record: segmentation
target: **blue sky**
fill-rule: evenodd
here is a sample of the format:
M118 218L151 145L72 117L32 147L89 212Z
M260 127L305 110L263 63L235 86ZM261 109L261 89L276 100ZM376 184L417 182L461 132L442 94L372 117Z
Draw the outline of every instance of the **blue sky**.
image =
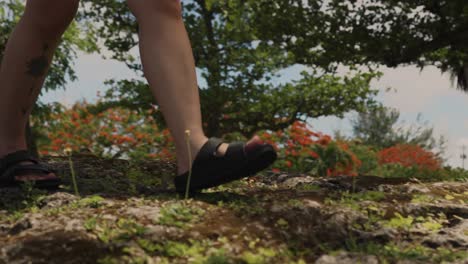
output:
M397 108L401 113L401 118L404 122L403 126L413 124L420 112L424 120L428 121L430 125L434 126L436 134L445 136L448 141L447 158L449 164L453 166L461 166L460 154L462 145L468 145L468 93L463 93L453 88L449 74L441 74L439 70L433 67L429 67L420 72L418 68L410 66L393 69L381 68L384 75L381 79L372 83L372 87L384 91L387 87L392 87L392 92L381 92L378 98L386 106ZM48 92L40 99L45 102L57 101L69 105L80 99L94 100L98 91L105 91L104 80L117 77L118 79L135 78L138 77L123 64L115 61L102 59L100 55L79 54L75 69L79 80L69 84L65 91ZM353 115L349 114L344 120L333 117L314 119L310 121L314 129L331 134L337 129L349 135L351 131L349 119ZM289 80L298 78L302 67L294 67L282 72L281 80ZM138 53L137 49L133 49L133 53ZM199 79L200 84L203 85L203 80Z

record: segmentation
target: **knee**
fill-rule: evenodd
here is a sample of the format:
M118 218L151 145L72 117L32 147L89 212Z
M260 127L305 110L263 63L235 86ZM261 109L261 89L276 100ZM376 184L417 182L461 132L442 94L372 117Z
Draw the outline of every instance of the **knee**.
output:
M24 19L28 20L43 34L49 36L54 36L63 33L73 20L77 12L79 4L79 0L28 0L26 6L24 15Z
M133 13L138 20L146 18L146 17L163 16L176 19L182 19L182 8L179 0L127 0L127 3L131 12Z

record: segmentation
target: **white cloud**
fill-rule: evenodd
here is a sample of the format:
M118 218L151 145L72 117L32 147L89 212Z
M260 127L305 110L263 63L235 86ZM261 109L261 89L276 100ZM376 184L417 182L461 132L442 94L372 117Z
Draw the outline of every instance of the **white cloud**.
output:
M430 104L435 102L441 96L450 96L460 94L452 86L450 79L448 75L442 75L438 69L434 67L428 67L421 71L417 68L413 66L407 66L394 69L382 68L384 75L380 80L373 83L373 87L378 88L382 91L388 88L396 89L397 93L393 91L381 94L383 100L387 106L398 108L401 112L414 113L423 112Z
M462 147L462 146L466 146L468 149L468 137L464 138L460 138L457 143L457 146Z

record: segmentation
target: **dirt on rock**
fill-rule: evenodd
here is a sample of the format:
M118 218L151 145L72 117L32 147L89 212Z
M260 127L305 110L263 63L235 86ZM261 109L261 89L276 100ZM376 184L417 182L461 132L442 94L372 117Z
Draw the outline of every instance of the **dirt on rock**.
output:
M122 160L107 160L94 157L73 157L79 195L75 195L72 185L70 165L67 158L51 157L46 160L56 168L64 181L63 187L55 192L45 192L28 186L18 189L0 189L0 263L321 263L468 263L468 182L445 182L427 183L398 178L386 179L373 176L321 178L295 174L264 172L252 178L205 191L186 200L172 190L171 180L175 167L170 161L159 161L135 163Z

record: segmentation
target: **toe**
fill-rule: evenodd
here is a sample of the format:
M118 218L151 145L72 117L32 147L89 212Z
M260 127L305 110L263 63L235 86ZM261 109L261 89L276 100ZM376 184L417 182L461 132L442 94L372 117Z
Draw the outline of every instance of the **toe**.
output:
M246 143L245 150L247 153L263 145L264 143L262 139L257 135L256 134L253 138Z
M257 135L255 135L247 142L245 147L245 151L248 152L252 150L257 148L259 146L263 145L263 142L261 138ZM219 156L224 156L230 144L224 143L217 149L216 155Z

